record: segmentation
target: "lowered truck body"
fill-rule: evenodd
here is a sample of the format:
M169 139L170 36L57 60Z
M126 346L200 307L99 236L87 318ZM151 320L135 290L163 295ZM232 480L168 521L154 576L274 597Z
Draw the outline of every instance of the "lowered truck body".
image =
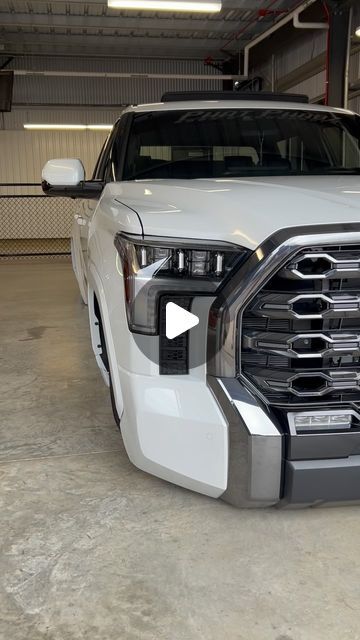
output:
M137 467L171 482L239 506L309 505L360 500L360 209L359 116L347 111L290 101L231 100L169 102L128 108L121 116L105 144L91 181L85 181L76 160L50 161L43 171L45 191L51 195L73 195L80 199L72 237L73 265L83 298L88 305L93 349L105 382L111 387L113 409L130 459ZM172 339L167 338L167 306L170 302L198 317L198 325Z

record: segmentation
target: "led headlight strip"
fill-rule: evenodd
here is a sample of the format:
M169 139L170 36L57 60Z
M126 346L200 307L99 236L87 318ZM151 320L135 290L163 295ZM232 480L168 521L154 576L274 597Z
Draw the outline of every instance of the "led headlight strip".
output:
M128 321L131 331L152 335L158 334L158 302L161 295L172 293L176 295L214 295L233 270L238 267L248 254L248 250L233 244L198 240L157 237L143 237L119 233L115 238L115 243L120 259L120 267L124 281Z

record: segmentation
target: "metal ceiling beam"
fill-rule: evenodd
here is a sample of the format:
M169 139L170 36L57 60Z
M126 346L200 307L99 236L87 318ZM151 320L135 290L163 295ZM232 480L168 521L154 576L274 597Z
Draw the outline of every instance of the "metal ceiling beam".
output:
M96 56L84 48L79 48L76 53L77 57L91 58L103 62L103 60L130 60L142 60L142 57L133 53L128 51L124 53L97 49ZM44 51L38 47L36 50L35 46L33 50L21 51L14 51L5 55L12 55L14 60L18 60L26 56L30 61L32 58L45 59L49 56L49 51ZM191 56L191 52L186 51L184 55L172 52L168 54L168 59L179 61L185 61L194 60L204 62L203 51L200 56L198 55ZM57 49L52 48L52 58L57 59L62 59L73 58L75 55L70 46L70 50L58 52ZM163 61L164 53L158 55L152 51L152 55L146 54L146 60L157 61ZM223 58L213 58L215 62L223 63ZM46 64L43 65L45 69Z
M49 54L70 54L84 56L96 56L104 54L111 56L124 56L140 57L172 55L174 57L187 57L202 58L206 55L212 55L218 58L219 44L219 39L157 37L105 36L101 37L94 35L74 35L70 37L64 34L14 33L7 33L3 32L0 36L0 42L5 47L3 53L10 55L18 53L24 54L28 53Z
M118 46L116 50L107 48L97 48L94 56L94 47L76 46L67 46L65 51L65 46L44 45L33 43L24 45L15 44L6 48L8 54L14 57L47 57L52 56L60 58L66 57L84 59L91 57L102 58L131 58L162 59L166 56L167 59L176 60L198 60L203 61L206 56L218 57L218 47L197 49L191 48L184 49L176 48L166 50L164 47L143 48L139 56L139 48L135 46L130 48L129 44Z
M9 14L0 13L0 23L2 27L9 26L15 28L29 27L36 28L50 27L65 28L80 28L105 29L129 31L135 30L156 31L166 31L177 32L186 31L205 32L203 33L214 32L221 33L227 36L233 31L234 27L232 21L224 20L174 19L155 17L157 18L114 16L90 16L86 15L82 16L74 15L21 13Z
M221 80L243 80L242 76L227 74L208 74L172 73L158 72L160 73L128 72L113 72L73 71L50 71L46 70L42 71L22 70L14 70L14 76L49 77L66 77L102 79L113 79L126 78L143 80L144 79L170 79L177 80L181 79L194 80L203 80L208 81L212 79Z

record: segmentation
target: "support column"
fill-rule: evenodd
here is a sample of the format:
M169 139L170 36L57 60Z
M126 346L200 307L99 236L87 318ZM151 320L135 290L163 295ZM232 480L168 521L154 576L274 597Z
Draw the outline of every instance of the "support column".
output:
M239 73L238 64L238 59L235 57L229 59L222 62L222 73L225 75L235 75ZM223 80L222 87L223 91L232 91L234 87L233 86L233 80Z
M328 6L330 13L329 25L328 76L328 105L335 107L346 107L348 99L348 73L350 46L351 10L348 5L338 2L328 2Z

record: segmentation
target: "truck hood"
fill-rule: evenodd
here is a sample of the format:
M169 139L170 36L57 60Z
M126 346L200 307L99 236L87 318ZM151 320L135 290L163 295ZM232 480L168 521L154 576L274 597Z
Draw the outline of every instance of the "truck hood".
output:
M257 248L264 240L278 230L288 227L326 224L360 222L360 176L297 176L289 177L183 180L150 180L117 183L117 192L115 198L138 213L146 235L193 238L232 242L253 249Z

